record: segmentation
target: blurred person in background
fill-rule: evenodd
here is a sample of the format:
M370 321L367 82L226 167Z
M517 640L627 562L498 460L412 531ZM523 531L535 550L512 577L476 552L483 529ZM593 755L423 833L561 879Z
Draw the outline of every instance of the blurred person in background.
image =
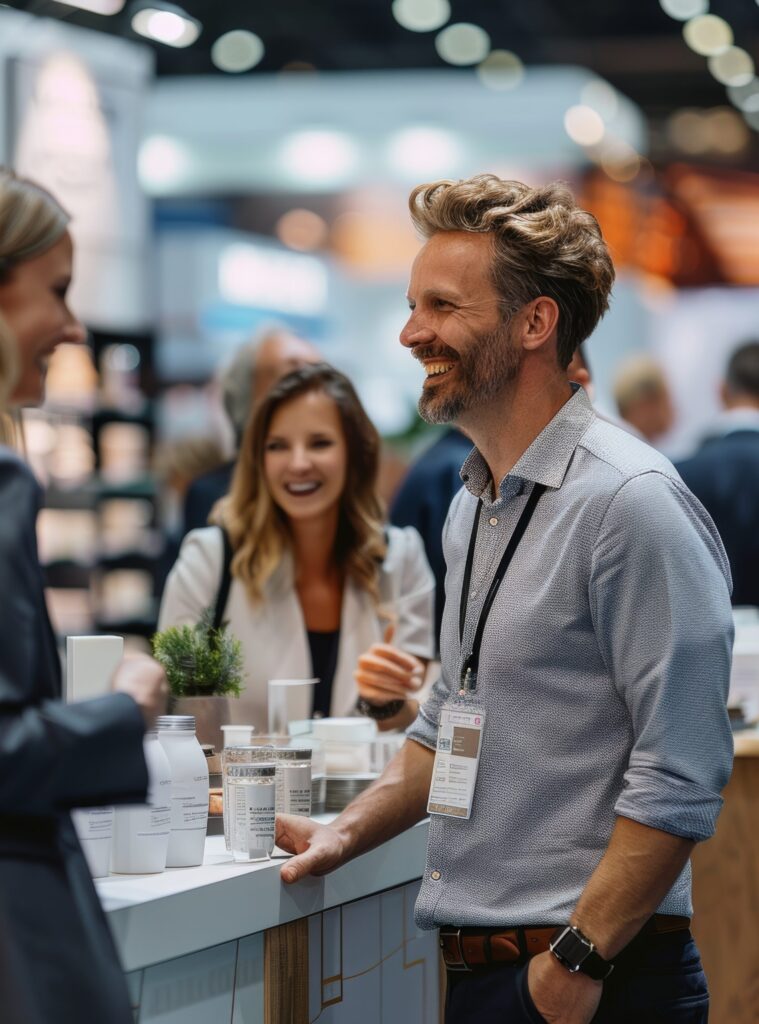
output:
M673 427L675 418L674 407L669 386L661 366L649 356L637 356L622 363L616 374L613 383L613 392L618 411L622 419L650 444L657 446Z
M193 483L211 479L220 472L226 472L228 463L220 441L207 437L190 437L173 438L159 443L156 448L152 466L152 472L159 486L160 502L160 519L163 535L163 546L155 566L155 594L161 595L168 573L176 560L184 534L183 525L183 508L188 490Z
M759 605L759 341L751 341L735 350L729 360L724 381L721 386L721 397L724 410L713 432L694 455L676 466L684 481L712 516L725 546L731 566L733 581L733 605Z
M82 1021L133 1024L125 978L68 811L74 808L145 801L148 781L142 742L144 732L165 709L168 688L163 670L153 659L138 655L123 662L112 679L115 693L99 699L65 705L61 701L60 660L46 608L34 529L41 491L27 466L10 447L0 447L0 575L3 585L0 643L0 926L0 975L11 988L2 988L2 1024L78 1024ZM14 407L36 405L43 401L46 364L60 343L83 343L86 334L65 303L72 272L73 251L66 213L46 191L0 168L0 314L17 350L4 360L0 390Z
M311 343L293 334L283 327L271 327L240 347L221 375L220 384L222 403L234 433L235 452L239 452L241 441L250 415L277 380L292 370L306 364L319 362L322 356ZM200 475L187 488L184 504L183 534L207 525L210 512L217 501L229 493L236 457Z
M213 510L211 526L189 533L168 579L159 616L159 629L198 622L206 609L216 607L227 561L232 581L220 615L243 644L246 685L241 698L231 703L235 718L267 732L267 681L274 678L316 678L313 714L346 716L355 712L360 690L368 697L394 686L405 696L420 689L426 664L433 654L433 580L418 533L412 528L383 527L383 511L376 492L380 439L347 377L325 364L304 366L281 379L260 403L246 429L230 492ZM416 711L416 702L384 699L380 708L362 707L389 728L407 725Z
M460 473L462 464L473 448L472 442L456 428L450 428L420 456L410 468L392 503L390 517L395 526L413 526L422 537L427 557L435 578L435 637L437 650L445 601L445 580L446 568L443 550L443 529L451 502L462 486ZM591 375L582 345L579 345L567 369L567 378L581 385L591 394Z

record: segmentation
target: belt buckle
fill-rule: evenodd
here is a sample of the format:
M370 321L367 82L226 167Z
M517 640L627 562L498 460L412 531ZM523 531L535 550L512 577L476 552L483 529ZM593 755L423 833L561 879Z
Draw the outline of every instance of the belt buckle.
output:
M459 972L471 972L471 968L466 962L463 956L461 941L461 933L462 929L460 928L440 928L440 945L443 952L443 958L447 970ZM446 951L443 940L444 938L449 939L451 938L455 940L458 957L458 961L450 964L446 958Z

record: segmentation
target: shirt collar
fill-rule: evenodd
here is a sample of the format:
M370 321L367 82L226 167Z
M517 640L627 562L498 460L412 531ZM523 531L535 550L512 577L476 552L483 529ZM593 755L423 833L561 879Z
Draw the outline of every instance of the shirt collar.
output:
M509 474L504 477L499 486L499 497L507 500L522 491L526 482L537 483L553 488L560 488L575 450L581 438L595 418L595 413L586 392L578 385L572 384L574 393L524 452ZM483 497L491 484L490 470L478 449L474 448L462 466L461 478L468 490L476 497Z
M736 431L747 430L759 430L759 409L747 407L737 407L730 410L723 411L717 421L716 429L722 436Z

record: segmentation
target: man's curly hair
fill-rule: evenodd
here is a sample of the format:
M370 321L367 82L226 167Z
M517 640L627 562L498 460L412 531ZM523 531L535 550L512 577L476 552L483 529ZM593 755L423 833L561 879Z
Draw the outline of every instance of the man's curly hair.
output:
M607 309L615 271L597 221L590 213L579 208L567 185L557 181L536 189L517 181L503 180L489 173L458 181L442 180L415 187L408 201L415 229L426 239L440 231L466 231L491 234L493 241L493 283L502 300L505 314L510 315L540 295L555 299L560 312L558 328L558 361L565 369L578 346L590 335Z

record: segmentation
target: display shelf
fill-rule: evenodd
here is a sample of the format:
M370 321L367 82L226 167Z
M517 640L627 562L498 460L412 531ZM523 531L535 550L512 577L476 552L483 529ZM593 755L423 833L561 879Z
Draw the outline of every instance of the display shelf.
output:
M92 331L90 356L82 346L61 346L51 363L49 401L29 419L34 451L29 453L46 489L45 510L62 521L48 521L44 535L46 582L56 593L59 629L73 617L80 631L87 626L81 610L82 592L89 592L93 630L149 637L155 628L156 604L154 597L157 561L162 550L157 525L158 488L150 473L153 455L155 410L152 336ZM64 513L92 512L91 523L83 523L73 538L69 529L64 544L59 535ZM140 599L142 590L149 592L144 604Z

